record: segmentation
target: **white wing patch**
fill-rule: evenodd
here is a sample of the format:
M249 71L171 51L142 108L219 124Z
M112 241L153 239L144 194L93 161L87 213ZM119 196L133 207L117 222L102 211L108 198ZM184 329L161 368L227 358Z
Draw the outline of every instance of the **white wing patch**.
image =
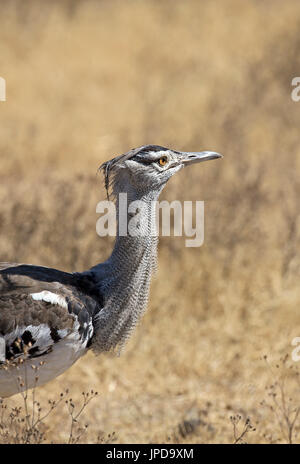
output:
M5 362L6 358L5 354L6 352L6 343L4 337L0 336L0 362Z
M68 305L64 297L61 296L56 294L49 291L41 291L43 292L36 293L32 293L31 296L34 300L39 301L43 301L56 305L58 305L66 309L68 309Z

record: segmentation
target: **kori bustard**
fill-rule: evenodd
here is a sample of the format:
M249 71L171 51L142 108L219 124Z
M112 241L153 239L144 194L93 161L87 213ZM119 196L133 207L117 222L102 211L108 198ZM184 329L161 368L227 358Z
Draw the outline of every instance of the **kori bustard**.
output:
M178 171L190 164L220 158L220 154L208 151L200 152L181 152L155 145L148 145L131 150L104 163L100 168L104 172L106 188L115 200L117 214L119 193L127 193L128 201L141 200L146 207L140 220L139 228L144 232L138 235L117 233L114 247L111 256L105 261L82 273L69 273L41 266L9 263L0 263L0 365L0 397L10 396L24 389L43 384L61 374L90 349L96 354L113 350L122 346L128 338L147 306L150 281L156 261L157 237L151 233L156 216L153 212L152 202L157 200L167 181ZM38 374L38 381L32 365L39 366L43 364ZM26 375L26 384L20 383L18 379L22 374Z

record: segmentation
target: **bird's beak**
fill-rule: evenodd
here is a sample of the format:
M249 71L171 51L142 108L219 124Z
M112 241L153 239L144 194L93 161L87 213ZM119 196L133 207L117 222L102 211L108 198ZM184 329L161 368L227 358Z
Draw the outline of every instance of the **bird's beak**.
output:
M202 162L219 158L223 158L223 155L220 154L215 152L209 151L204 151L202 152L181 152L182 157L180 161L184 166L196 163Z

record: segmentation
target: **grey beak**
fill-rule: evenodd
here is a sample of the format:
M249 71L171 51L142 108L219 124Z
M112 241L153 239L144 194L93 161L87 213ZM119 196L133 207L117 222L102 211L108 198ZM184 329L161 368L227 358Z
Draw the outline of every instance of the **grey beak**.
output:
M192 164L206 161L221 158L224 156L220 154L215 152L209 151L204 151L202 152L181 152L182 156L181 162L184 166Z

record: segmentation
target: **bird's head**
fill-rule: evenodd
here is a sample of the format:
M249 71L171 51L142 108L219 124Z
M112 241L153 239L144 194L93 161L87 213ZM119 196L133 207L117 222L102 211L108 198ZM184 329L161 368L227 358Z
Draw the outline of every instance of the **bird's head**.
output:
M177 172L188 165L214 159L221 158L221 154L212 151L192 152L182 152L156 145L147 145L133 149L102 164L99 169L104 171L105 179L105 183L107 194L111 185L114 196L120 192L125 192L132 190L142 195L150 191L161 191L168 180Z

